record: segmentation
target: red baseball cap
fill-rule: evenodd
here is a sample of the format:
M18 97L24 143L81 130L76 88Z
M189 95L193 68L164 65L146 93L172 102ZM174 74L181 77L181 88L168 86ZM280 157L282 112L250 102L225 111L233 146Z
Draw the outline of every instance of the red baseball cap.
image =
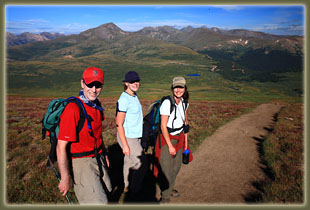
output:
M103 86L104 82L104 74L102 70L98 68L94 67L90 67L86 69L83 74L83 78L85 83L88 84L93 83L91 82L97 81L101 83Z

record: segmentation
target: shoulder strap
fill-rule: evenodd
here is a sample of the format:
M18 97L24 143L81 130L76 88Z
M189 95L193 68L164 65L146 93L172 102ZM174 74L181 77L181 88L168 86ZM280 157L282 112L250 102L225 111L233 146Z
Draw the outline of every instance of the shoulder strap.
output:
M169 98L171 104L170 109L170 115L175 108L176 110L176 107L175 102L176 104L174 97L172 96L167 97Z
M88 126L88 129L92 130L91 129L91 125L89 121L88 116L85 109L83 104L78 98L74 97L70 97L66 99L67 101L71 102L71 101L78 105L78 106L81 112L82 111L84 113L84 117L86 118Z
M175 110L174 117L172 123L172 127L174 130L174 122L176 118L176 107L175 102L176 104L174 97L172 96L165 96L164 98L169 100L170 102L170 115L173 111L174 110Z
M88 127L90 130L91 135L94 135L92 130L91 125L89 122L89 117L91 117L87 115L85 108L80 100L75 97L71 97L67 99L69 104L71 102L72 102L76 104L79 108L80 112L80 118L78 123L77 132L80 132L84 125L86 118L88 125ZM104 147L103 142L101 145L96 148L93 149L95 150L85 152L77 153L71 153L70 156L73 157L82 157L94 154L97 159L97 157L99 152L101 149L103 153L104 151ZM101 117L101 119L104 119L103 111L100 111Z
M68 104L72 102L73 103L75 103L78 107L80 111L80 116L77 128L77 133L79 133L82 129L84 125L86 117L84 111L83 112L84 107L82 107L82 106L77 100L79 99L73 99L73 98L69 100L68 103Z
M163 98L162 96L161 103L165 100L168 99L170 102L170 114L171 114L175 107L175 101L173 96L164 96Z

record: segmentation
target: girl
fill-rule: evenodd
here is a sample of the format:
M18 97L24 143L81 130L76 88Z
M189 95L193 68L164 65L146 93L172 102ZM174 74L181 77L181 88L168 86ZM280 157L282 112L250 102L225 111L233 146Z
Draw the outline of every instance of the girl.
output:
M122 149L124 155L124 164L123 168L124 182L125 187L124 192L129 191L131 198L136 200L139 192L142 188L143 181L147 168L147 160L145 155L141 146L140 139L142 136L143 122L143 118L142 107L140 103L136 92L137 92L140 86L140 78L137 72L133 71L127 72L123 81L124 83L124 91L121 95L117 103L116 123L117 127L117 136L118 142ZM131 176L128 175L132 172Z
M155 148L155 155L157 159L160 164L161 171L162 173L159 177L160 186L161 190L161 203L166 203L170 202L170 196L178 196L179 194L177 190L173 189L177 175L181 167L182 161L182 151L188 148L188 138L187 134L189 126L188 127L187 113L188 103L187 103L189 96L186 85L186 80L182 77L175 77L172 84L171 88L173 95L172 100L167 99L163 101L160 109L161 121L161 133L157 139L157 144ZM171 113L170 112L170 106L176 106ZM159 148L158 143L160 140L161 148Z

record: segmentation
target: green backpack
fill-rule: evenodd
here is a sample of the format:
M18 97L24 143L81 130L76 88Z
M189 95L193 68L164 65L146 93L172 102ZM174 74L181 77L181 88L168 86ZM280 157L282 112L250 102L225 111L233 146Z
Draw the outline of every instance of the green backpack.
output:
M50 153L48 159L47 166L51 165L50 164L50 160L53 164L56 160L57 162L56 148L58 140L60 117L64 110L67 104L71 103L71 102L76 104L79 108L80 112L80 117L77 128L77 132L79 133L82 129L84 125L86 119L88 124L88 128L91 129L90 123L88 117L85 116L88 116L82 102L77 98L75 97L70 97L66 99L58 98L60 99L55 99L50 102L46 113L45 114L44 118L42 120L42 139L45 139L47 131L49 132L51 146Z

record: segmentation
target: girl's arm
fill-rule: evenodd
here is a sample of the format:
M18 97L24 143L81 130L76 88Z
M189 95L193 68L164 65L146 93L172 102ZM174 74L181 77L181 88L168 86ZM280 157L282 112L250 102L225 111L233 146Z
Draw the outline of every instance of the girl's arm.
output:
M125 119L126 113L124 112L117 112L116 121L117 131L118 133L123 146L123 154L126 155L130 155L130 149L125 135L125 131L123 125Z

